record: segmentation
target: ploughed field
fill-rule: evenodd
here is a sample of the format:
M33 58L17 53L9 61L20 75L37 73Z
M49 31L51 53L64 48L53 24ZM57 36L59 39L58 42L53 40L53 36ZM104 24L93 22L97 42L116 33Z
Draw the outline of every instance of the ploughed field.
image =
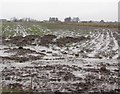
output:
M66 28L62 26L56 27L56 24L52 25L52 29L50 26L41 24L39 23L20 23L18 22L14 23L8 22L10 23L3 23L0 50L0 68L2 75L2 88L3 92L10 92L8 91L18 92L71 92L87 94L91 92L109 92L120 93L119 87L120 79L119 75L120 61L119 47L120 43L120 35L117 29L109 28L96 28L87 26L71 27L72 26ZM53 24L52 22L48 24Z

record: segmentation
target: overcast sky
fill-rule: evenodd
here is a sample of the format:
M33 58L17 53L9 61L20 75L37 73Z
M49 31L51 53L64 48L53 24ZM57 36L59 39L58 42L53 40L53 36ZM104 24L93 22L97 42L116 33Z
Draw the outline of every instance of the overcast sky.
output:
M109 21L117 21L118 19L118 1L120 0L0 0L0 16L1 18L5 18L18 17L16 18L28 17L41 20L46 20L50 17L57 17L61 20L62 20L66 17L70 17L68 16L75 17L79 17L81 21L82 20L91 20L98 21L104 19L102 20Z

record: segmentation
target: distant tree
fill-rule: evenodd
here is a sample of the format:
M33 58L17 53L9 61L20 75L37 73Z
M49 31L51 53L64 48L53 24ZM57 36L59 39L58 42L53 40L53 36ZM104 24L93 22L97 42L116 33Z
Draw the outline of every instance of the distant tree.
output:
M49 20L49 22L54 22L52 23L57 22L59 21L57 17L50 17Z
M10 21L16 22L19 20L15 17L14 17L10 19L12 20Z
M104 23L104 20L101 20L100 23Z
M90 23L94 22L90 20L89 23Z
M68 17L64 19L64 22L71 22L72 21L71 17Z

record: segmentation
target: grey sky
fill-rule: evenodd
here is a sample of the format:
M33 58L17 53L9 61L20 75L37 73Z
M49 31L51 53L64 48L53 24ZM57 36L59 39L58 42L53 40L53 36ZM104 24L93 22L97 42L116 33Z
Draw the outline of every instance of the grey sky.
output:
M62 20L66 17L70 17L68 16L75 17L79 17L81 21L82 20L98 20L98 21L102 19L108 21L117 21L118 17L118 1L120 0L0 0L0 9L2 10L2 14L1 12L0 15L2 18L7 18L16 17L20 18L24 17L28 17L42 20L47 19L50 17L57 17L61 20Z

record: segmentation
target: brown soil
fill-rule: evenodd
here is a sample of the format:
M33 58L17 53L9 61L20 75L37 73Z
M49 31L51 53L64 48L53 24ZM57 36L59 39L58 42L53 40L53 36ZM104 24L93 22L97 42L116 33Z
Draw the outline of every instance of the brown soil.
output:
M50 35L45 35L42 37L35 35L29 35L25 37L20 36L16 36L9 39L11 40L4 40L3 38L3 44L13 44L17 46L23 46L30 45L34 45L38 44L44 46L49 46L49 44L55 44L59 46L64 46L68 43L74 43L79 42L85 40L89 40L90 38L89 37L85 37L83 36L75 38L73 37L66 37L60 38L55 41L52 40L58 37L54 36L56 35L52 35L48 34Z

